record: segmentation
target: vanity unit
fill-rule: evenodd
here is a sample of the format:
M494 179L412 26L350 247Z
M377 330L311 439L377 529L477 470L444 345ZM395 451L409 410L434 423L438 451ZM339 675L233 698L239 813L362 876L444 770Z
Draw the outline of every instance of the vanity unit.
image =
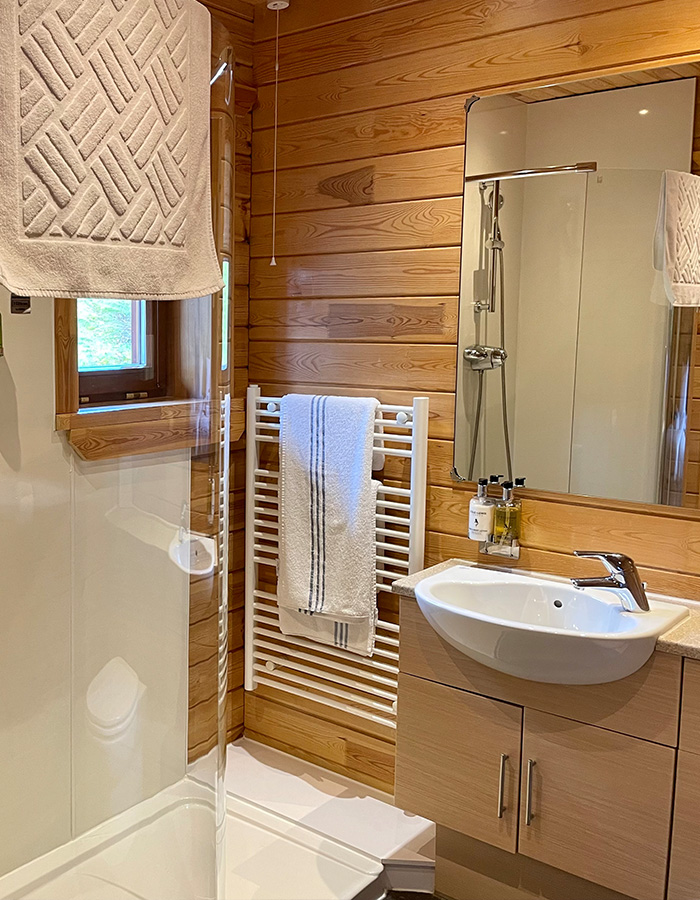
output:
M424 616L415 598L416 575L394 585L401 598L401 634L396 783L396 803L404 809L432 819L438 824L437 890L462 900L540 896L563 900L610 900L620 896L648 900L699 900L700 889L700 659L683 658L685 653L700 657L700 615L693 610L685 622L658 642L657 649L640 669L622 679L601 684L556 684L518 678L475 661L440 636ZM453 560L422 575L459 563Z

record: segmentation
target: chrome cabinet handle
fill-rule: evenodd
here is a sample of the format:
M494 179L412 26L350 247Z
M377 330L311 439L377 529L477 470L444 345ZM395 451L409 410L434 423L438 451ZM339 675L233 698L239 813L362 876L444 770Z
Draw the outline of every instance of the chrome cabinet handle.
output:
M536 765L536 761L532 759L528 759L527 768L526 793L525 824L529 827L535 814L532 811L532 800L533 778L532 778L534 766Z
M498 818L502 818L506 808L504 804L505 784L506 762L509 758L507 754L502 753L500 757L499 782L498 791Z

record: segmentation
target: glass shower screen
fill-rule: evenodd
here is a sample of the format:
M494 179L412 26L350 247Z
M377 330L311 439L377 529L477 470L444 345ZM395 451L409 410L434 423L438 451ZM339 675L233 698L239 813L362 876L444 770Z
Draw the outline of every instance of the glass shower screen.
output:
M0 288L3 351L0 364L0 899L140 898L144 900L213 900L222 895L228 637L227 624L231 349L227 295L157 304L164 334L156 339L146 308L112 308L114 334L91 315L90 298L66 300L34 299L29 312L14 315L9 293ZM120 368L149 372L154 395L97 403L82 392L77 410L60 409L56 394L65 360L56 352L58 325L71 317L78 340L95 341L92 356L83 345L80 379ZM226 79L220 81L212 104L214 228L221 266L233 264L233 231L226 219L233 187L220 166L233 159L233 107L228 105ZM156 375L148 353L157 350L168 357L169 376ZM227 31L214 28L214 58L218 60ZM78 342L72 350L78 380Z

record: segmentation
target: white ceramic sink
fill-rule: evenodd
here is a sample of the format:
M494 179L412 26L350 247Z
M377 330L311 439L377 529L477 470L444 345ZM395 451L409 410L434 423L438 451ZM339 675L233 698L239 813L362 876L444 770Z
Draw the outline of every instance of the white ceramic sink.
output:
M419 581L416 587L416 600L429 623L444 640L474 660L505 673L534 681L567 684L592 684L614 681L632 674L648 660L659 636L690 615L684 606L650 598L650 612L625 612L616 591L579 589L564 581L458 565Z
M171 560L184 572L191 575L208 575L215 569L217 555L216 550L216 542L211 538L195 532L183 532L175 535L169 546L169 555Z

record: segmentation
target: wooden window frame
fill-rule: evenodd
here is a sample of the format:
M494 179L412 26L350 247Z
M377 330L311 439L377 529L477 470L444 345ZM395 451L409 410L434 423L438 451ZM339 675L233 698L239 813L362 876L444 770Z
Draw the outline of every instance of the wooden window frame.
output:
M80 405L80 380L78 368L78 352L77 303L75 299L58 298L54 300L56 393L56 430L64 433L69 444L79 457L86 460L101 460L187 448L200 448L219 442L220 388L228 392L229 372L220 372L219 339L220 297L195 301L204 304L211 302L211 330L195 327L203 309L182 306L176 301L168 301L167 314L171 321L164 337L168 344L167 352L173 364L170 374L176 395L153 400L129 402L120 401L102 406ZM245 422L244 400L231 399L231 440L237 440L242 434ZM195 396L198 384L190 382L192 377L198 378L208 391L207 397ZM203 357L211 360L210 370L202 373L199 363Z
M138 368L117 368L100 371L92 370L84 372L79 371L79 404L81 408L140 400L153 400L166 397L168 393L168 379L169 371L168 346L172 322L172 316L164 303L155 301L141 301L145 303L146 336L151 338L148 358L146 366Z

